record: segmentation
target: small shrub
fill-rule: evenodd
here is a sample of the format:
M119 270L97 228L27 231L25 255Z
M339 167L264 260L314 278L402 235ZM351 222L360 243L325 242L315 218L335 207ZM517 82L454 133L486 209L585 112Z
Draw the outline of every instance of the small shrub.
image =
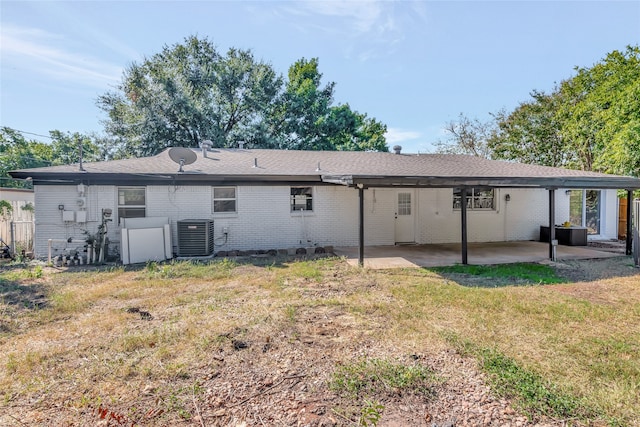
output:
M0 218L7 218L10 216L13 209L12 204L6 200L0 200Z
M36 279L37 278L41 278L43 275L43 270L42 266L38 265L37 264L34 268L27 270L27 277Z
M378 402L371 401L364 399L365 406L361 410L361 414L358 425L365 427L372 426L376 426L380 420L383 412L386 407Z
M291 323L295 323L297 311L297 309L295 306L287 304L285 308L285 312L287 320Z

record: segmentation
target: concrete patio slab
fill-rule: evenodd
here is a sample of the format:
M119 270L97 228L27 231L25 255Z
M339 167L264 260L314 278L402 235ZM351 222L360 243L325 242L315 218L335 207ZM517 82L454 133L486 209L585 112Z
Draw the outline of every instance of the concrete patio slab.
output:
M426 245L365 246L365 267L374 269L449 266L461 263L461 244L432 244ZM468 263L475 265L501 264L523 262L539 262L548 260L548 243L529 241L510 242L468 243ZM582 246L557 246L557 260L585 259L606 258L620 256L620 254L597 250ZM358 265L358 247L335 247L333 252L337 255L346 257L348 262L353 265Z

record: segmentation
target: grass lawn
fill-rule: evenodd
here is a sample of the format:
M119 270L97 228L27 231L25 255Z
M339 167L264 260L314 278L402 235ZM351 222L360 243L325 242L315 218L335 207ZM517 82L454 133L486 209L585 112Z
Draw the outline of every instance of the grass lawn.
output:
M185 423L215 425L237 407L256 405L275 391L308 378L308 392L317 391L337 419L349 424L375 425L390 396L408 395L427 400L442 380L435 371L401 355L427 355L448 349L476 359L498 394L513 400L515 408L533 419L541 417L599 425L640 425L640 272L622 257L623 274L591 282L573 283L557 275L551 267L521 264L507 268L365 270L348 266L343 260L329 258L307 261L271 260L261 265L230 262L149 264L138 269L110 268L100 270L59 272L42 267L0 269L0 415L0 424L14 425L46 423L80 425L111 419L112 425L177 425ZM221 378L232 373L245 380L225 390Z

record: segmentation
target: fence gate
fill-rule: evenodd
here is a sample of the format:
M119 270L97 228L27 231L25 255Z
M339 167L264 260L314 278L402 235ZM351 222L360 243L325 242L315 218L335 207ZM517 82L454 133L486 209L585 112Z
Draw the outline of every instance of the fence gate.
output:
M33 251L34 228L33 209L30 203L22 201L11 201L12 208L10 212L0 217L0 237L4 243L10 247L12 253L18 253L22 251L29 252Z
M640 268L640 199L638 199L633 202L634 203L633 210L633 223L632 221L633 236L632 240L633 244L633 254L635 265Z

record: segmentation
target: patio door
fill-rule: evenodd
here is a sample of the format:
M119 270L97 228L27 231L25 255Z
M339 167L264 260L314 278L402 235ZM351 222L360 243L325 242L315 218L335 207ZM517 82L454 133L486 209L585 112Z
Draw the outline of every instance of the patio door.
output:
M585 219L584 224L588 229L588 234L592 234L597 235L601 233L601 190L585 190Z
M395 243L410 243L415 242L415 211L414 207L415 201L415 194L414 190L398 190L396 193L395 220Z
M574 225L587 227L589 235L597 235L601 233L602 203L602 192L599 190L571 190L570 197L570 222Z

